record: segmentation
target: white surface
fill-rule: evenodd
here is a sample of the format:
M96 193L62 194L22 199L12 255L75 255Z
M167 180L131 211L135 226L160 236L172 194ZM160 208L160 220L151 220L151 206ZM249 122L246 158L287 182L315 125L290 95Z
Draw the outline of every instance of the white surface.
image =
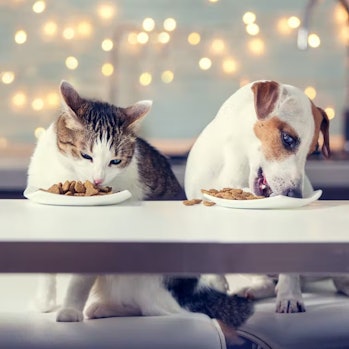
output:
M294 198L281 195L260 199L246 200L232 200L220 198L204 193L203 196L207 199L214 202L218 205L223 207L241 209L275 209L296 208L305 206L319 199L322 194L322 190L316 190L310 197L304 198Z
M126 190L111 194L90 196L73 196L61 195L50 193L39 189L33 189L27 188L24 192L24 196L32 201L36 203L48 205L67 206L98 206L113 205L118 204L125 201L131 197L131 193L127 190Z
M349 272L349 214L349 201L316 201L305 207L279 210L233 210L218 206L208 207L202 205L186 206L180 201L156 201L136 202L130 200L115 206L56 206L40 205L27 200L0 200L0 272L52 272L105 273L119 272L145 273L256 273Z
M47 313L43 314L32 311L28 306L35 295L38 279L37 275L28 274L6 275L0 274L0 349L60 349L64 348L71 349L113 349L117 348L134 349L221 349L226 348L223 336L215 321L210 319L205 314L194 314L142 317L117 317L105 319L87 320L82 323L57 323L55 319L56 313ZM69 279L69 275L58 275L58 304L60 304L64 296Z
M217 206L207 207L203 205L186 206L180 201L151 201L141 202L127 201L115 206L96 206L80 207L39 205L28 200L0 200L0 241L71 241L86 242L90 241L103 242L198 242L207 243L211 242L224 243L264 243L269 242L278 243L300 242L298 243L341 242L349 243L349 201L318 201L304 207L296 209L274 210L230 210Z

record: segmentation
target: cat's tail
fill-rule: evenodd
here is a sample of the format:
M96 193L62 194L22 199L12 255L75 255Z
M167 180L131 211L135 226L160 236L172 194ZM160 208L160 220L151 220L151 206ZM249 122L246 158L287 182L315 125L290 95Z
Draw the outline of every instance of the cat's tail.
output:
M243 324L253 313L253 302L249 299L234 295L230 295L208 286L199 285L197 278L173 278L168 285L168 288L181 306L192 312L204 313L210 317L221 321L227 325L237 328Z

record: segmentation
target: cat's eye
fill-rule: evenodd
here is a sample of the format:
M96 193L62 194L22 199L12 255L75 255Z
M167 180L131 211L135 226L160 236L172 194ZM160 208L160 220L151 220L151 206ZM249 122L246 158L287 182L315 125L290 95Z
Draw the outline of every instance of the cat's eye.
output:
M284 147L288 150L293 150L298 146L299 142L300 142L298 137L292 136L286 132L281 132L281 139Z
M89 155L85 153L82 152L80 153L83 158L92 162L93 160L93 158Z
M109 165L117 165L121 163L121 160L119 159L114 159L110 161Z

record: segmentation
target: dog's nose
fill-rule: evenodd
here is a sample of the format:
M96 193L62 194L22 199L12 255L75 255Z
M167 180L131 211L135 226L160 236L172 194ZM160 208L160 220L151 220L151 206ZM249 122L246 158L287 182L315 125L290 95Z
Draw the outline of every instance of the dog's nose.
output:
M298 198L302 198L302 194L300 190L295 188L290 188L286 190L283 194L284 195L290 197Z

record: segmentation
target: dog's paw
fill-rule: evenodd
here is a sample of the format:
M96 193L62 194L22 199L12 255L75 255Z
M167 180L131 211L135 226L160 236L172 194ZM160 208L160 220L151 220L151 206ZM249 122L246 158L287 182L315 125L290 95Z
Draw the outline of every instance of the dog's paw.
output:
M56 321L59 322L79 322L83 321L83 314L81 311L71 308L62 308L57 314Z
M296 313L305 312L305 307L303 302L297 299L284 299L280 300L277 300L276 305L276 312L279 313Z

